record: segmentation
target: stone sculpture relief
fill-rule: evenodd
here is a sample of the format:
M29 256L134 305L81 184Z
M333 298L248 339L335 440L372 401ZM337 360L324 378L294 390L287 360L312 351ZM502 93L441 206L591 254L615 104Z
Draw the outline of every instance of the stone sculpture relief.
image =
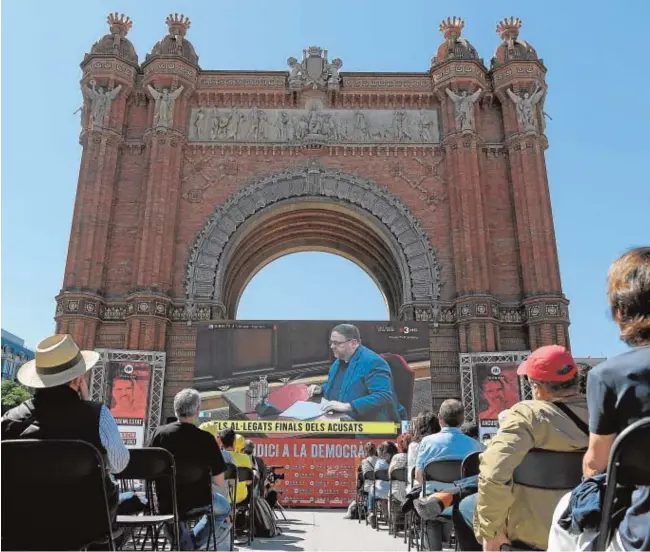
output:
M105 91L103 87L95 88L96 83L93 79L90 83L92 88L83 87L84 94L91 104L90 117L90 125L91 129L102 127L110 115L110 111L113 99L118 95L122 87L119 85L111 90Z
M478 99L482 93L482 89L479 89L472 94L465 90L460 93L460 95L455 94L449 87L445 90L447 94L453 102L455 107L455 119L457 123L457 127L459 131L474 131L474 104Z
M169 128L173 125L174 103L175 101L180 95L185 87L181 86L172 92L166 88L161 92L159 92L150 85L147 86L155 102L154 119L154 127Z
M508 95L515 104L517 117L518 121L524 132L536 130L535 121L535 106L541 99L544 94L545 90L537 85L532 94L525 92L523 96L519 96L511 89L507 89Z
M298 90L308 87L316 88L325 87L331 90L338 90L341 79L339 72L343 64L342 59L336 58L330 63L327 57L327 51L315 46L311 46L303 51L303 60L299 63L295 57L288 58L287 63L290 69L288 81L290 89Z
M323 109L318 105L313 105L306 109L260 109L256 107L250 109L230 108L193 108L190 119L189 141L273 143L301 143L307 141L314 141L326 143L421 143L425 144L439 143L438 110L373 110L355 111L347 109Z

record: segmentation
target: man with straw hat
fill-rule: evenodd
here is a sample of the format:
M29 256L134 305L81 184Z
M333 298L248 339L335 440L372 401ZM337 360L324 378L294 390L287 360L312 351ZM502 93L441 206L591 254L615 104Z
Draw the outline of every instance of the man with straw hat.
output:
M27 401L5 413L1 423L1 439L73 439L85 441L96 447L104 457L107 472L118 473L125 469L129 461L129 452L122 441L116 422L107 408L102 404L89 401L89 391L86 376L99 359L98 353L91 351L81 351L70 335L61 334L46 338L36 347L35 359L26 363L20 369L16 377L20 383L35 390L34 398ZM117 507L117 489L107 473L106 481L110 505Z

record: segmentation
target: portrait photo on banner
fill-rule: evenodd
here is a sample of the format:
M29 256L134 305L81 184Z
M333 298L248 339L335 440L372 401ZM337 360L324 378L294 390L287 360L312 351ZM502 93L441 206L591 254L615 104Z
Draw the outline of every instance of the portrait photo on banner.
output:
M475 417L479 427L480 438L487 441L498 429L499 414L508 409L520 400L520 390L519 381L516 371L518 366L513 363L475 363L473 367Z
M140 446L144 445L144 438L148 407L151 376L151 367L149 363L143 362L113 361L109 363L108 384L108 408L116 421L125 444Z

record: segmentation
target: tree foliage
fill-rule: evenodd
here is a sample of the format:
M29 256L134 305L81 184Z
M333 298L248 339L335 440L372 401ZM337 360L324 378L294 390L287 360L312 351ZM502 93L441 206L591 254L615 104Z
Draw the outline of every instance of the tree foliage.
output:
M14 381L6 380L1 383L1 409L3 414L8 410L31 398L33 394L27 388Z

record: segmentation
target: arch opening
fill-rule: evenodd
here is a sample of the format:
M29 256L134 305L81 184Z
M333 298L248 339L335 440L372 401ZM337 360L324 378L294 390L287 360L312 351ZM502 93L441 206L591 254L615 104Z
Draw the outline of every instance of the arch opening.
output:
M407 208L386 190L378 187L374 183L311 163L308 167L297 167L266 178L243 188L211 216L197 238L188 264L187 283L188 301L211 304L213 318L234 318L241 295L253 276L269 263L289 253L301 251L321 251L333 253L351 260L371 275L386 299L391 319L413 319L425 315L427 320L440 296L439 266L425 232Z
M353 260L333 252L317 249L289 252L271 260L252 276L242 291L235 312L237 320L328 320L332 319L359 320L389 320L390 314L387 299L373 275Z

